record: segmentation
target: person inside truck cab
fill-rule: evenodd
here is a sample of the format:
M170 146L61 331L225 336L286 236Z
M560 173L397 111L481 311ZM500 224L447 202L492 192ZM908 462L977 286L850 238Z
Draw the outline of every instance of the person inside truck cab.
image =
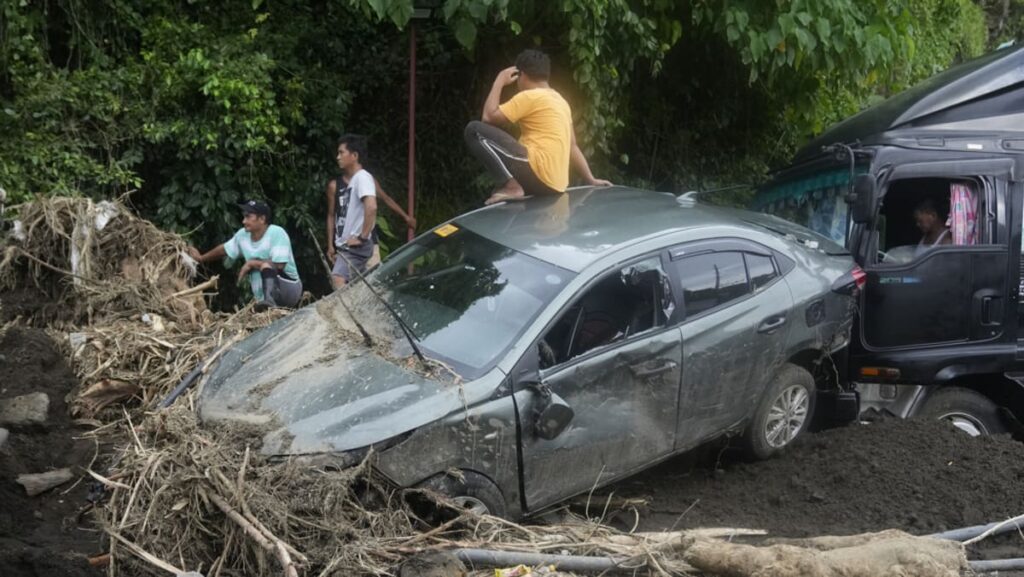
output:
M922 235L915 251L915 256L922 254L929 249L939 245L951 244L950 230L945 226L945 219L941 218L937 207L931 199L925 198L914 208L913 215L915 223Z

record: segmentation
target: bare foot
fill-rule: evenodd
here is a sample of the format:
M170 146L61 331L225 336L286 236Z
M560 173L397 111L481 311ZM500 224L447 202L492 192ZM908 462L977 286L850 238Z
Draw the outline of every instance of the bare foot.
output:
M504 201L517 200L524 198L525 194L523 188L516 180L513 179L508 181L505 185L498 189L485 201L485 205L489 205Z
M486 205L494 204L505 201L512 201L521 200L526 197L522 191L515 192L497 191L490 196L484 203Z

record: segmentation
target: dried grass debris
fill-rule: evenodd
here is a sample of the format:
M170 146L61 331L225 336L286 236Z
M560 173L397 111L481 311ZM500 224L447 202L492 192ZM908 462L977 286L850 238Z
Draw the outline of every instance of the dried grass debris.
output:
M138 217L119 201L96 201L83 197L41 197L11 209L18 214L17 234L8 236L0 263L0 290L12 290L17 287L32 287L48 295L50 301L57 304L54 318L45 319L47 325L90 324L109 316L155 313L180 321L196 322L207 311L200 293L188 292L190 283L196 272L195 264L187 253L187 243L178 235L161 230L149 222Z

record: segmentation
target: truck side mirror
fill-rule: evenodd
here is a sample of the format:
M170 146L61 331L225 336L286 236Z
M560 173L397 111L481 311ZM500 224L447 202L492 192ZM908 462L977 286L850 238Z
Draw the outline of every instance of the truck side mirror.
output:
M846 200L850 207L851 220L855 223L868 223L873 216L874 210L875 184L873 177L871 175L863 174L857 176L854 181L852 194L848 195Z

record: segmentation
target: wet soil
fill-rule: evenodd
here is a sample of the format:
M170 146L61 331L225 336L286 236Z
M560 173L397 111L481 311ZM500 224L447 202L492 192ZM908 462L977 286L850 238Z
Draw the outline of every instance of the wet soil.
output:
M735 527L767 530L771 536L794 537L853 534L895 528L919 535L1002 520L1024 513L1024 444L1007 436L972 438L951 425L937 421L888 419L819 432L802 437L786 452L768 461L750 462L722 444L711 445L689 455L674 459L612 487L617 497L644 498L648 503L638 517L620 514L616 524L637 524L637 529L651 531L705 527ZM983 542L968 553L971 559L1024 557L1024 536L1013 533Z
M0 338L0 400L39 391L46 393L50 400L47 422L43 425L10 428L10 437L0 450L0 573L7 577L60 575L74 577L103 574L87 565L86 556L102 553L98 531L92 526L87 497L92 482L77 477L96 455L97 447L93 442L74 438L83 432L71 423L65 397L77 385L77 380L50 338L42 330L11 327ZM33 497L27 496L23 487L15 482L18 475L40 473L69 466L76 475L75 480Z

